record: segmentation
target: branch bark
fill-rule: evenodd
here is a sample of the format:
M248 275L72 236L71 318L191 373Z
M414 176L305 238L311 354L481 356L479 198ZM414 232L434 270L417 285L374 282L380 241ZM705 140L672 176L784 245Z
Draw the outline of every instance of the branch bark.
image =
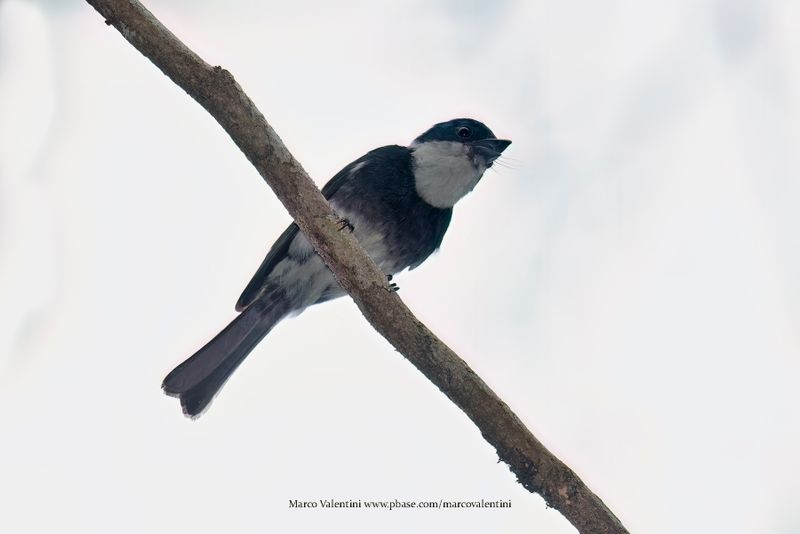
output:
M136 0L87 0L123 37L208 111L220 124L277 195L342 286L351 296L367 320L471 419L525 488L542 496L547 504L560 512L582 533L627 533L619 520L573 471L544 447L509 408L463 361L416 318L395 293L388 291L386 277L349 233L338 231L337 217L316 186L228 71L218 66L212 67L187 47Z

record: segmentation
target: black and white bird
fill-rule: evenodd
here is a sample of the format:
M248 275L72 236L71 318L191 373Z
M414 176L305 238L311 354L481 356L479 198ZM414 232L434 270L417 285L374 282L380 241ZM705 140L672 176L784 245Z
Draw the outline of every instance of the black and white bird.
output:
M509 145L511 141L499 139L482 122L463 118L437 124L415 139L408 147L393 145L375 149L346 166L323 187L322 192L339 216L348 222L361 245L381 269L389 275L417 267L439 247L449 224L454 204L474 188L484 173ZM166 376L161 386L166 394L179 397L184 414L191 417L201 414L236 368L272 328L287 315L298 313L309 306L345 295L327 267L295 224L291 224L273 245L236 304L236 310L241 312L225 329Z

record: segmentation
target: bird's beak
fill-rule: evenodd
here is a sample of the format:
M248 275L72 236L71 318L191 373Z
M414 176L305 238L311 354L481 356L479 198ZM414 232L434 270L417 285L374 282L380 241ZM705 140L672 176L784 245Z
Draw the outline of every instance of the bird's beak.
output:
M486 145L499 154L503 152L511 143L511 140L495 139L488 139L481 142Z
M487 165L489 165L498 158L505 149L511 144L511 140L495 139L484 139L482 140L476 141L471 144L473 148L477 150L486 160Z

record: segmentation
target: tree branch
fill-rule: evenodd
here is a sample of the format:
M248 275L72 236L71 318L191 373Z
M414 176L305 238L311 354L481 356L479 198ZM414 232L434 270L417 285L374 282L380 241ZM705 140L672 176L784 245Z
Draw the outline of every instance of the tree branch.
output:
M166 28L136 0L86 0L138 50L207 110L221 125L277 195L342 286L351 296L368 321L471 419L525 488L542 496L547 504L561 512L581 533L627 533L620 522L596 495L589 490L573 471L545 448L508 407L458 356L423 325L388 287L385 275L367 255L350 233L338 231L337 217L311 179L291 154L254 104L226 70L208 65Z

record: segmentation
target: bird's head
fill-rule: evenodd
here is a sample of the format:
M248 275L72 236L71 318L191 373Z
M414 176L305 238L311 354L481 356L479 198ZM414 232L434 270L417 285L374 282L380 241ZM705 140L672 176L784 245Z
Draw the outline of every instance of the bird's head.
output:
M412 152L416 191L428 203L439 208L450 208L461 198L473 189L483 174L511 143L511 141L497 138L487 126L477 120L466 118L460 118L437 124L415 139L409 147Z

